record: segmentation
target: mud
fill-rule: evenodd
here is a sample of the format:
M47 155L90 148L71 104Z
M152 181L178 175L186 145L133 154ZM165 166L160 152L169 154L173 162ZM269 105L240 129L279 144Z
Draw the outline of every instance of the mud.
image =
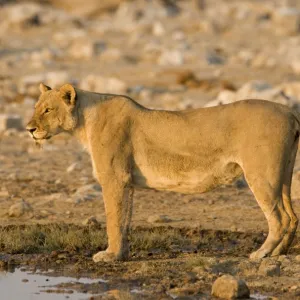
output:
M42 253L18 254L1 254L1 258L3 271L14 273L16 277L9 276L11 284L19 284L23 286L33 281L32 273L42 279L35 282L30 291L41 294L39 299L49 299L44 295L53 294L52 299L61 299L61 294L66 295L73 299L128 299L169 299L176 299L184 296L188 299L210 299L211 285L217 277L223 274L230 274L244 279L248 284L253 299L270 299L275 296L281 299L298 299L300 295L299 281L300 277L300 262L297 256L299 244L299 237L298 235L289 255L255 261L249 261L248 253L257 248L265 238L265 233L237 232L206 230L195 228L177 228L176 240L170 238L165 247L156 247L155 242L147 250L147 243L138 244L133 242L131 249L131 259L127 262L101 263L95 264L92 260L92 252L87 249L68 250L40 251ZM131 231L131 239L137 235L146 236L150 233L156 232L163 236L173 228L159 227L154 229L137 227ZM263 260L267 265L276 262L280 265L280 276L271 277L261 273L260 267ZM7 232L15 230L17 226L8 226ZM78 230L78 226L70 225L70 230ZM79 279L83 277L92 278L92 281ZM40 286L46 279L50 280L44 286ZM47 229L47 225L40 227L41 231ZM90 230L105 230L105 228L95 228ZM6 282L4 277L0 282L2 285ZM22 230L26 230L26 226L21 226ZM19 270L30 272L31 273L23 273ZM30 280L25 283L22 279Z

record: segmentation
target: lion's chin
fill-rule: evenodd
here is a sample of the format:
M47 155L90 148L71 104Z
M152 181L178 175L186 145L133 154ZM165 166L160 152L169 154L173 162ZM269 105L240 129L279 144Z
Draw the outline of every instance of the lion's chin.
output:
M33 139L37 141L42 140L46 140L51 138L53 136L46 132L38 132L36 133L35 133L32 135Z
M34 138L35 143L38 148L42 148L43 144L53 136L51 135L47 134L42 136L40 135L32 135L33 140Z

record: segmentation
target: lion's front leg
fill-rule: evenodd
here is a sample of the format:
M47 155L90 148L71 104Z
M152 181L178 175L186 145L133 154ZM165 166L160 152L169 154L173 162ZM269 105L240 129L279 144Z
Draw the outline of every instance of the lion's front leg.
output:
M106 218L108 241L108 248L104 251L99 252L92 257L95 262L105 261L122 260L126 260L129 254L128 235L132 212L132 208L133 188L122 182L110 179L107 184L102 185L104 204L105 204Z

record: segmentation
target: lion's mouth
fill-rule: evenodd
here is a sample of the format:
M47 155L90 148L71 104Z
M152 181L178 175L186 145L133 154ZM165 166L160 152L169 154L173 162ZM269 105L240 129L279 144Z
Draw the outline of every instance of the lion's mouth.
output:
M32 138L37 141L40 140L46 140L51 138L53 136L48 133L44 131L42 132L38 132L34 131L36 132L31 133Z

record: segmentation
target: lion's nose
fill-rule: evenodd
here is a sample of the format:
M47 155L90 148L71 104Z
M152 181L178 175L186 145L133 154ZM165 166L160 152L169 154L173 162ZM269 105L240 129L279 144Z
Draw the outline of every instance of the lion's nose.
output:
M37 128L30 125L27 125L26 128L26 130L30 132L31 134L35 133L33 132L36 131Z

